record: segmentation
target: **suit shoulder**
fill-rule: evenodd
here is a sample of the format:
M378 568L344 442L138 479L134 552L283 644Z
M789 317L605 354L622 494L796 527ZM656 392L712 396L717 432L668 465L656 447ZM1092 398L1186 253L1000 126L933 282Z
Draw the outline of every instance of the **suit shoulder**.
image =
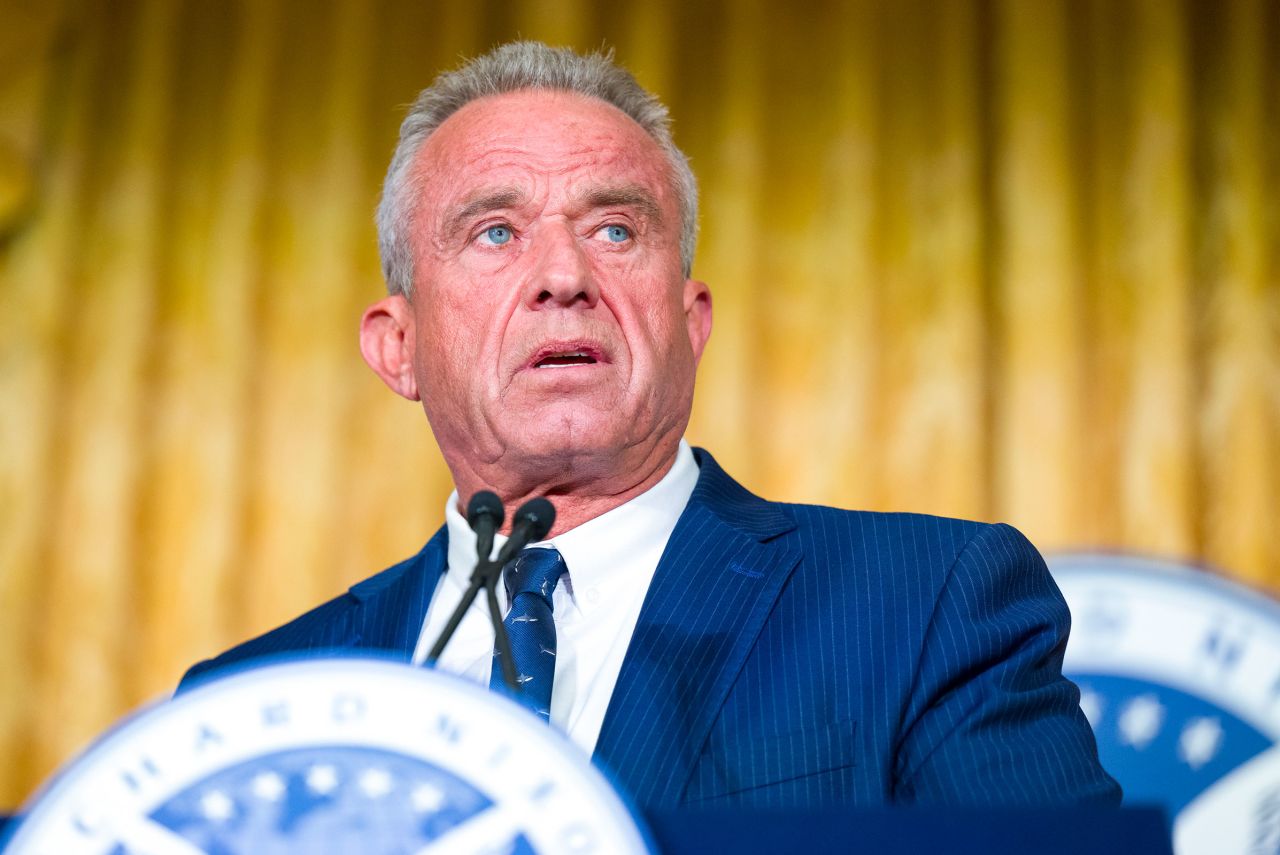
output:
M979 535L1026 541L1013 528L1005 525L917 513L850 510L815 504L794 504L771 501L752 492L728 475L705 449L694 449L701 472L694 496L712 504L722 517L754 533L767 537L793 531L803 537L821 543L838 540L847 543L890 543L898 549L907 541L929 540L943 550L953 547L957 550Z
M997 528L1006 526L964 519L909 512L889 512L845 509L815 504L787 504L782 506L795 520L799 528L821 528L833 532L852 532L864 539L880 540L927 536L943 538L949 541L967 542L985 528Z
M802 538L810 554L846 555L867 564L897 567L912 567L915 571L943 577L954 569L962 557L976 557L984 564L996 559L1017 564L1043 562L1034 547L1014 526L917 513L846 510L827 506L796 504L781 506L795 521L797 535Z
M269 631L241 643L212 658L204 660L191 667L182 678L176 693L181 694L208 680L251 665L260 665L273 658L296 658L301 655L321 655L340 646L352 634L351 615L362 598L397 581L419 559L416 555L396 564L353 586L346 592Z

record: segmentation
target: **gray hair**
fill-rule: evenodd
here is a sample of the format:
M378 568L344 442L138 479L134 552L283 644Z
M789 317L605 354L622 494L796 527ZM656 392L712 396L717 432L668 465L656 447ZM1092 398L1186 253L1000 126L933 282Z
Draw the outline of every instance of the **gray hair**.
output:
M400 126L399 139L386 176L376 216L380 255L389 293L411 296L414 276L414 255L412 241L415 203L423 188L411 169L418 152L429 136L451 115L469 102L483 97L530 89L566 91L593 97L617 107L641 126L662 150L668 162L680 210L681 226L680 249L684 275L689 277L696 246L698 187L687 158L672 140L668 109L654 96L642 88L630 73L613 62L613 51L582 56L567 48L553 48L538 42L522 41L505 44L440 76L419 95Z

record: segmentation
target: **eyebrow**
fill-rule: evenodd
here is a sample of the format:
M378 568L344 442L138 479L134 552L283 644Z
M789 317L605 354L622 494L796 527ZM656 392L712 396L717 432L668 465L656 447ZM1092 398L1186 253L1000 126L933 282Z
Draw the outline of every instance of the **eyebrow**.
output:
M655 197L644 187L637 185L627 185L619 187L607 187L592 189L582 197L586 207L591 208L614 207L628 207L636 209L641 215L656 222L661 222L663 218L661 209Z
M463 203L447 220L445 234L452 234L478 215L491 211L516 207L526 201L527 195L518 189L507 188L491 191L485 191Z
M625 185L618 187L601 187L590 190L581 197L584 208L591 209L607 207L628 207L636 209L642 216L660 224L663 220L661 208L653 194L640 185ZM454 234L477 216L491 211L517 207L529 200L526 193L516 188L504 188L496 190L484 191L462 203L446 221L445 234Z

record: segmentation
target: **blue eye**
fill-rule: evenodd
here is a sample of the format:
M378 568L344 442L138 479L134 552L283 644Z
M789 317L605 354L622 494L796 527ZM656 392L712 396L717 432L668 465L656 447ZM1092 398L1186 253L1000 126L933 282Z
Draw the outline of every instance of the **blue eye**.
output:
M510 241L512 237L512 232L509 227L502 225L495 225L488 228L485 233L486 236L491 243L495 245L502 245Z
M631 231L625 226L615 224L604 227L604 234L607 240L616 243L621 243L629 240L632 236Z

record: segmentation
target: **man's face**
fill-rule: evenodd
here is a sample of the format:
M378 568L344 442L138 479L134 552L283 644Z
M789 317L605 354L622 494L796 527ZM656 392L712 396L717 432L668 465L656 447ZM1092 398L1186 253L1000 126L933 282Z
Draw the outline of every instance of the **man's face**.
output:
M710 330L709 295L704 284L684 278L679 250L680 216L667 164L659 147L635 122L611 105L575 94L527 91L474 101L450 117L425 143L414 166L422 190L412 237L415 256L415 290L412 300L412 370L417 392L447 460L459 455L473 465L566 466L587 472L618 465L656 442L675 444L688 423L696 366Z

